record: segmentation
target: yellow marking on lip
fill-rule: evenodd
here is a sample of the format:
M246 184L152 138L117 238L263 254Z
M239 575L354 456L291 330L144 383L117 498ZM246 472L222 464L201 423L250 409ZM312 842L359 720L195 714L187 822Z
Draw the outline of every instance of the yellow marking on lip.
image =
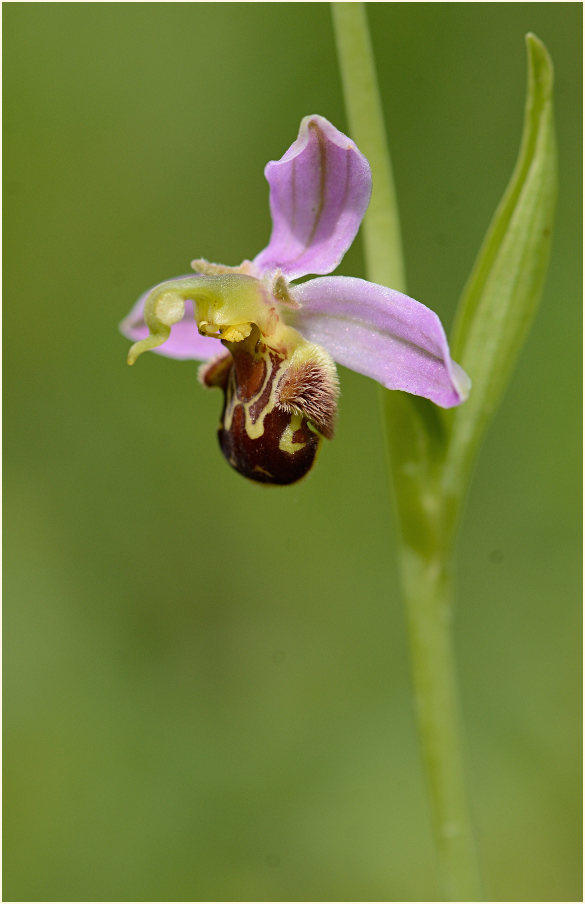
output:
M228 432L231 428L236 405L241 405L244 411L245 419L245 431L250 440L256 440L264 434L264 422L266 417L275 407L277 400L277 391L282 373L290 363L285 359L278 366L273 373L274 366L267 347L263 358L266 363L266 374L262 385L254 396L246 402L240 400L237 396L237 389L234 369L231 374L230 399L224 415L224 427ZM269 399L254 423L250 413L251 408L263 394L269 380L273 381Z
M306 446L306 442L293 442L294 433L302 426L302 415L298 413L293 413L289 423L283 433L279 442L279 450L291 454L293 454Z

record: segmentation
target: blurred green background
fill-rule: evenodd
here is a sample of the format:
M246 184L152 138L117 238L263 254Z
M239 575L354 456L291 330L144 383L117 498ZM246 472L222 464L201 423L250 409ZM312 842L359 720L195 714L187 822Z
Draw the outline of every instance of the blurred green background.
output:
M278 491L248 484L226 465L214 432L222 398L196 384L196 365L147 356L129 370L117 324L144 288L188 270L193 256L235 264L266 245L270 228L263 166L291 145L303 115L319 112L346 129L328 4L85 4L4 4L5 168L5 294L4 899L27 900L436 900L436 872L410 696L406 636L399 594L375 384L344 370L339 431L305 484ZM519 143L525 88L524 34L531 29L546 43L555 63L561 190L550 274L538 318L478 463L461 538L457 644L470 780L489 897L495 900L580 900L580 698L581 4L574 3L468 4L368 4L401 206L410 294L437 310L447 326L487 225L511 172ZM338 272L364 275L359 239Z

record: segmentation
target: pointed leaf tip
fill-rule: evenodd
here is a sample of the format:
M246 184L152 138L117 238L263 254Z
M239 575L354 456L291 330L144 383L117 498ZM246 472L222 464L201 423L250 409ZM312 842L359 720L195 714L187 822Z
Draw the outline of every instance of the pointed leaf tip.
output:
M467 404L458 410L451 425L450 469L454 480L460 480L470 468L474 452L503 394L535 313L547 270L557 190L556 146L553 110L553 65L544 44L532 33L526 36L528 80L523 132L515 169L493 218L461 299L451 346L454 354L473 379L474 389Z
M529 77L529 90L534 103L545 102L552 99L554 80L554 69L552 60L546 47L540 39L532 33L528 33L525 38L528 59Z

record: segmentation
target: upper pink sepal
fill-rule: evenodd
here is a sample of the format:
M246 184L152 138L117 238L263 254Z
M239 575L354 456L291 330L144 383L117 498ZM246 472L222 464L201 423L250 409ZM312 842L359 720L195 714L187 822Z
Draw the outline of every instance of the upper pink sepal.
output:
M260 273L278 269L290 280L309 274L328 274L336 268L355 237L369 202L372 184L369 163L352 140L338 130L322 116L314 115L302 119L298 137L281 159L267 163L265 173L270 189L270 205L273 227L269 245L253 259Z
M445 333L437 315L424 305L401 293L377 284L350 277L327 277L312 280L291 288L291 295L302 307L288 315L289 321L309 340L323 346L338 363L374 379L387 388L426 397L445 409L460 404L468 396L470 381L464 371L451 359Z

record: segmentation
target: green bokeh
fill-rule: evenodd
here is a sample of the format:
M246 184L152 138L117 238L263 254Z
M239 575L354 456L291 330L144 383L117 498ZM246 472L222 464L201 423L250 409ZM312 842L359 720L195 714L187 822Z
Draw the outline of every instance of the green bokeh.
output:
M398 588L375 385L344 370L339 430L307 482L284 491L255 487L230 471L218 451L215 432L221 397L198 386L195 365L147 355L130 371L116 324L147 286L187 270L193 256L236 264L265 246L270 229L263 165L289 147L303 114L320 113L346 128L328 4L4 4L5 164L5 571L4 634L5 900L434 900L436 874L409 690L407 646ZM555 63L561 190L551 269L539 316L479 460L461 539L457 642L472 793L489 893L493 900L580 900L580 691L581 5L574 3L468 4L387 4L368 4L400 200L410 294L436 309L448 326L485 229L511 172L519 142L525 86L524 33L532 30L546 43ZM338 272L363 275L359 240Z

